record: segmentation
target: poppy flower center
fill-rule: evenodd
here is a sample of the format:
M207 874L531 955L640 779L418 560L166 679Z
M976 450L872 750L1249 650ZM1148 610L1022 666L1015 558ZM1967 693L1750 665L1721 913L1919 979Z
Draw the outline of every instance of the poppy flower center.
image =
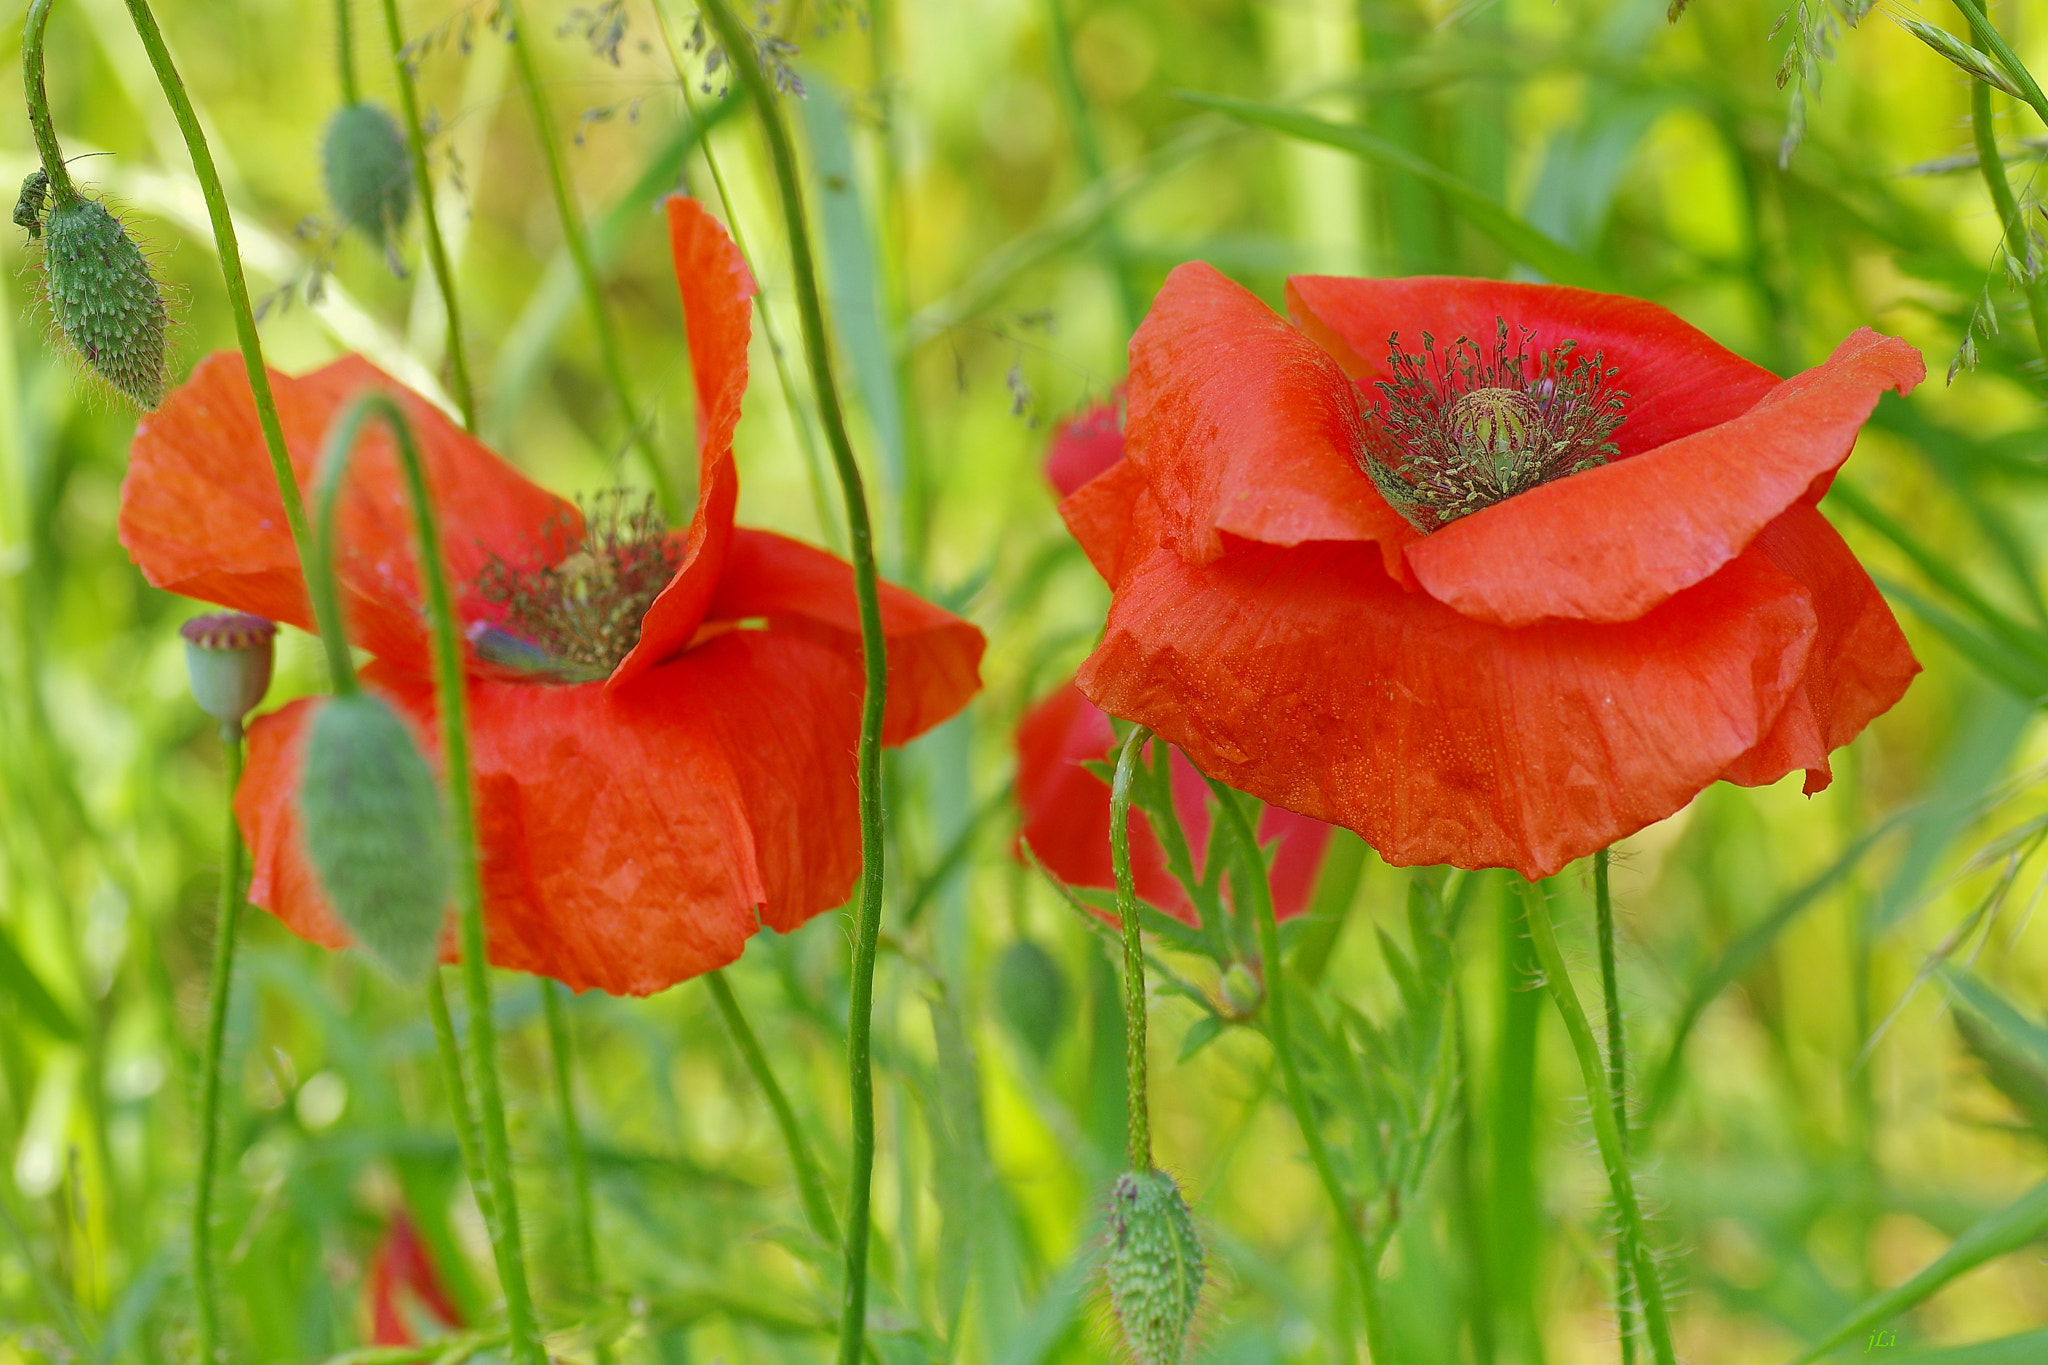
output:
M476 587L484 600L504 608L501 622L474 626L469 635L479 655L487 661L547 681L573 683L605 679L638 641L643 617L680 566L681 548L670 536L651 495L612 490L579 502L584 531L575 548L553 564L521 568L493 555L480 574ZM558 523L544 530L548 543L570 539L570 527Z
M1532 330L1512 330L1499 318L1491 352L1463 335L1441 350L1426 331L1421 354L1404 353L1397 333L1389 338L1389 379L1375 382L1383 397L1374 404L1367 446L1359 461L1387 501L1423 534L1537 486L1604 463L1618 452L1610 437L1625 419L1626 394L1613 387L1620 371L1606 367L1602 353L1582 356L1574 340L1531 353Z

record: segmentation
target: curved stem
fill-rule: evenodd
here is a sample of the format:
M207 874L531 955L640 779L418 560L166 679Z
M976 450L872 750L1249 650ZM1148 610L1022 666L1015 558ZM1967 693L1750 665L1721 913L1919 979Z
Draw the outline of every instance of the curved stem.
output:
M1629 1124L1626 1096L1626 1067L1623 1016L1619 997L1613 917L1609 881L1610 854L1605 848L1595 853L1593 866L1597 932L1604 1003L1609 1095L1619 1147L1626 1161L1629 1142ZM1632 1307L1635 1243L1627 1223L1616 1214L1616 1320L1623 1365L1632 1365L1635 1355Z
M479 1211L489 1235L496 1237L496 1213L490 1198L489 1183L481 1157L474 1113L469 1100L457 1036L455 1032L442 981L440 967L436 966L427 977L427 1001L450 1108L455 1116L458 1148Z
M1619 1221L1624 1224L1633 1255L1632 1274L1639 1293L1652 1350L1658 1365L1675 1365L1676 1358L1658 1276L1649 1252L1624 1145L1596 1041L1568 973L1550 919L1543 887L1521 878L1520 889L1526 909L1530 935L1547 986L1568 1033L1586 1085L1597 1144L1610 1183Z
M372 392L355 397L334 419L323 440L318 469L318 547L307 583L332 663L343 635L330 553L338 494L364 424L377 417L391 430L412 506L421 572L425 581L450 829L457 865L456 890L460 925L461 965L469 1014L471 1063L478 1092L482 1157L496 1217L492 1230L495 1258L505 1296L512 1357L520 1365L546 1365L526 1276L496 1051L483 918L483 894L470 766L462 652L436 518L419 451L406 414L389 395Z
M226 772L226 810L219 903L209 986L202 1063L200 1103L200 1149L192 1214L191 1253L197 1319L198 1359L203 1365L213 1365L218 1360L219 1307L212 1241L212 1197L219 1156L219 1114L222 1085L221 1067L239 916L242 905L242 843L232 800L241 776L243 747L241 724L230 722L221 726Z
M572 1228L583 1292L595 1298L600 1284L588 1161L574 1099L572 1041L562 1001L563 987L552 979L543 978L540 983L546 1025L549 1037L554 1085L569 1169L572 1200ZM610 1365L609 1344L600 1338L595 1349L597 1365Z
M1252 889L1260 951L1264 969L1269 1039L1281 1068L1285 1091L1320 1181L1337 1219L1340 1247L1359 1285L1369 1354L1376 1365L1393 1365L1393 1356L1379 1304L1376 1267L1337 1174L1301 1074L1290 1027L1290 997L1279 940L1277 917L1254 828L1241 807L1236 792L1204 773L1204 779L1216 797L1234 844L1247 861L1246 883Z
M1996 140L1989 86L1980 81L1971 81L1972 129L1981 173L1999 218L2006 255L2020 265L2024 291L2039 351L2048 359L2048 285L2032 267L2032 241L2028 225L2010 186Z
M277 483L286 522L302 564L308 559L309 537L304 506L284 438L247 289L231 212L202 129L146 0L124 0L133 23L183 135L209 215L229 301L263 437Z
M351 0L334 0L338 73L344 101L351 105L358 103L360 98L354 55Z
M819 1169L789 1097L773 1073L771 1065L722 970L706 974L706 983L748 1069L769 1104L788 1153L808 1220L817 1236L828 1244L838 1240L839 1232Z
M1129 822L1133 780L1145 744L1152 733L1142 726L1134 728L1120 751L1113 779L1110 809L1110 848L1124 956L1124 1004L1126 1040L1128 1163L1132 1172L1149 1172L1153 1167L1149 1123L1146 991L1143 948L1129 847Z
M49 11L53 0L33 0L25 16L22 43L22 62L27 106L32 131L47 179L50 194L62 203L78 198L70 178L57 137L46 91L44 41Z
M424 243L442 301L446 324L446 344L453 392L465 429L474 432L477 426L476 403L466 355L456 284L440 226L416 88L411 70L404 57L405 40L395 0L381 0L405 129L415 189L422 216ZM336 0L345 9L349 0Z
M857 756L862 862L849 1000L849 1056L852 1121L851 1181L844 1235L845 1260L839 1365L860 1365L864 1352L868 1246L875 1131L871 1044L874 964L879 935L884 887L884 835L881 799L881 731L886 702L887 669L871 521L837 389L793 146L774 96L756 58L750 37L725 0L705 0L704 10L758 114L769 145L784 211L805 346L820 415L842 488L861 627L865 690Z
M2022 99L2048 124L2048 98L2028 69L1990 20L1986 11L1977 0L1954 0L1979 44L1991 55L2019 89Z
M566 171L555 138L552 118L530 47L525 40L525 21L517 0L500 0L500 11L507 23L507 34L544 158L557 214L599 344L600 358L627 427L628 437L645 464L660 506L672 522L680 515L674 484L638 415L617 338L602 291L584 227L570 193Z

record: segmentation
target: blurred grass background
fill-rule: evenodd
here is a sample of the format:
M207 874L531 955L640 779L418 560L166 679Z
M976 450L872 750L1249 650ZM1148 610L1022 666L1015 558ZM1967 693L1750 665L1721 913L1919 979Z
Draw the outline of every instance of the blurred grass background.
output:
M1971 158L1966 78L1879 13L1838 34L1789 162L1774 2L1701 0L1672 25L1661 0L1417 4L1407 0L785 0L773 20L798 46L812 206L889 574L968 614L990 634L986 691L965 716L891 760L892 892L879 985L878 1359L1024 1365L1112 1358L1090 1277L1100 1191L1122 1148L1122 1045L1113 974L1091 931L1010 861L1010 727L1088 651L1108 595L1063 533L1038 468L1051 421L1119 382L1128 332L1171 265L1203 257L1277 302L1287 272L1528 274L1461 201L1392 162L1262 132L1180 98L1195 90L1306 110L1432 165L1605 273L1783 374L1813 364L1864 323L1920 344L1936 377L1908 402L1887 398L1827 507L1889 591L1928 671L1840 760L1829 792L1715 790L1619 848L1614 878L1643 1129L1636 1145L1688 1360L1782 1361L2041 1180L2048 1129L2048 1049L2027 1029L2048 999L2042 844L2048 625L2036 555L2048 514L2044 373L1996 258L2001 232ZM175 626L193 607L144 587L113 535L132 417L45 345L31 256L14 234L0 295L0 1362L190 1360L186 1258L197 1040L213 914L221 774L213 729L188 701ZM608 1324L623 1361L817 1361L829 1348L837 1255L808 1233L774 1126L700 983L646 1001L574 1000L578 1099L595 1166L605 1296L578 1300L537 990L508 978L499 993L523 1209L552 1320ZM419 999L250 915L236 987L221 1216L233 1361L319 1361L367 1341L365 1266L396 1209L408 1208L472 1318L495 1297L481 1224L464 1188ZM1456 1115L1383 1268L1402 1363L1615 1360L1600 1177L1571 1053L1537 990L1504 879L1477 876L1458 891ZM764 291L741 446L742 520L827 543L779 216L749 111L680 84L654 9L532 3L531 32L641 409L678 477L689 478L688 368L655 198L679 186L719 203L701 151L708 137ZM567 493L640 478L568 265L537 145L488 2L402 5L417 54L488 440L536 478ZM421 387L441 372L446 326L414 240L401 277L361 241L325 239L317 138L339 98L332 10L309 0L179 0L160 12L228 180L275 364L296 371L352 348ZM1260 1036L1237 1028L1177 1063L1196 1008L1163 995L1153 1018L1155 1139L1203 1218L1214 1261L1199 1357L1220 1363L1349 1359L1327 1219ZM65 0L52 19L50 90L78 174L123 206L179 293L176 372L233 337L190 166L118 0ZM730 975L841 1192L846 921L830 915L784 940L763 932ZM2009 1251L1876 1323L1891 1359L1978 1365L2048 1359L2048 1243L2030 1222ZM1320 992L1380 1018L1398 1007L1372 926L1402 938L1405 877L1351 845L1332 858L1320 899L1337 937ZM1001 1007L999 964L1022 937L1060 963L1066 1007L1035 1027ZM2010 171L2030 210L2043 130L1997 95ZM1557 882L1567 951L1591 959L1590 900L1577 868ZM394 102L377 14L358 4L359 61L369 97ZM2048 6L2029 0L1994 15L2022 54L2047 53ZM1940 382L1983 297L2003 317L1974 370ZM316 647L289 637L274 701L318 687ZM19 178L34 162L21 117L0 136L0 172ZM1942 962L1992 1003L1960 1012ZM789 353L793 389L779 384L764 319ZM588 1334L564 1332L562 1358L591 1359Z

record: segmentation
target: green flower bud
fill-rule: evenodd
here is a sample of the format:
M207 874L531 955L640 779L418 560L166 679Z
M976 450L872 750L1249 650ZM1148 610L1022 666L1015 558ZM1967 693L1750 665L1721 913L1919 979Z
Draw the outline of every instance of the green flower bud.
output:
M410 156L403 135L392 117L379 106L356 102L339 108L330 120L323 141L324 174L328 193L343 227L356 229L381 248L401 230L412 206L413 182Z
M1252 969L1242 962L1232 962L1223 972L1219 985L1219 991L1226 1013L1233 1019L1247 1019L1257 1012L1263 1002L1264 990L1262 981Z
M1206 1280L1204 1250L1190 1210L1172 1176L1156 1169L1145 1172L1128 1171L1118 1177L1110 1193L1105 1270L1111 1307L1134 1365L1182 1365L1187 1355L1188 1337Z
M1018 939L1007 946L997 960L994 971L995 1003L1003 1019L1038 1060L1045 1061L1071 1020L1072 992L1059 963L1044 947L1029 939Z
M243 719L263 698L271 681L276 625L263 617L242 613L215 613L189 619L179 628L186 645L187 666L193 695L200 708L231 731L238 730Z
M305 850L333 909L361 947L399 978L418 979L435 963L451 882L451 861L436 782L409 729L384 699L360 693L328 699L315 716L305 745L298 801Z
M115 389L144 409L155 409L166 388L165 351L167 308L149 262L119 220L98 200L76 197L52 207L44 224L44 263L47 297L59 329L93 369Z

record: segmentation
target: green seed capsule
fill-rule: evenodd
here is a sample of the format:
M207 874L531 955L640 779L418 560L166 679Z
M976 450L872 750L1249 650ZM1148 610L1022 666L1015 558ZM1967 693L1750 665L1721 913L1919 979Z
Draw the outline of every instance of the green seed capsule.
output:
M235 734L248 713L263 700L272 676L276 625L267 619L243 613L216 613L191 618L179 630L186 643L188 672L194 697L201 709Z
M1042 1063L1048 1056L1069 1024L1072 1002L1071 991L1060 965L1045 948L1032 940L1020 939L1007 946L997 960L994 972L995 1001L1002 1018Z
M1190 1210L1172 1176L1155 1169L1145 1172L1128 1171L1118 1177L1110 1193L1105 1270L1110 1302L1125 1344L1135 1365L1181 1365L1186 1360L1188 1337L1206 1280L1204 1250Z
M363 949L401 979L419 979L435 962L451 884L451 862L436 783L407 726L386 702L370 694L328 699L315 716L305 746L298 801L305 850L333 909Z
M93 369L117 390L144 409L155 409L164 394L167 309L150 264L119 220L98 200L76 197L52 207L44 224L44 269L48 301L60 330Z
M342 106L331 118L324 137L323 158L327 191L342 225L360 232L380 248L401 230L412 206L413 184L410 157L402 133L391 116L375 104L359 103Z

